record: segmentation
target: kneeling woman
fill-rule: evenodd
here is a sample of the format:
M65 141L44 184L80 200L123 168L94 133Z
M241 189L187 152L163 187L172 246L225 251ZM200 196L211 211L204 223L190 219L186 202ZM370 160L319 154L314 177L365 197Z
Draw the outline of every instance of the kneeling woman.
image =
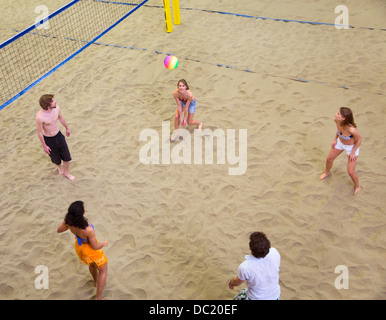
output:
M178 131L180 124L185 127L187 125L197 125L197 129L202 129L203 123L197 120L193 119L196 109L197 102L195 98L190 90L189 86L186 80L182 79L177 82L177 89L173 93L177 106L175 116L174 125L175 129L171 137L171 141L175 141L178 136Z
M81 262L87 264L90 272L93 277L97 289L96 298L98 300L102 299L102 294L107 276L107 265L108 261L104 253L101 249L109 244L107 240L106 240L99 244L95 236L94 226L89 224L87 220L84 216L85 211L83 201L75 201L70 206L64 220L57 230L58 234L69 230L75 235L75 250Z

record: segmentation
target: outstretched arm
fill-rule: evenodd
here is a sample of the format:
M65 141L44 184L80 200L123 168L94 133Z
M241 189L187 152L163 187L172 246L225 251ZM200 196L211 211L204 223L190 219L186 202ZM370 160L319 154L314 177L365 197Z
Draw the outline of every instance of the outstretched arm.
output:
M234 289L235 286L238 286L242 284L245 281L238 278L240 277L236 276L235 277L228 281L228 285L230 289Z

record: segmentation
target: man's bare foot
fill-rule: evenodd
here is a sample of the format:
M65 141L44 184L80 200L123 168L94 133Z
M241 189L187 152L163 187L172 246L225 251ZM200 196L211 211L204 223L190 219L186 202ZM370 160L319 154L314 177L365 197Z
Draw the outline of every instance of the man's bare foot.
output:
M320 180L324 180L326 178L331 174L329 173L325 173L325 172L320 176Z
M361 189L360 185L359 187L354 187L353 195L355 196L357 192L358 193Z
M61 166L58 166L58 173L61 175L65 174L64 173L63 168L62 170Z
M197 130L198 128L199 130L202 129L203 125L203 123L201 122L199 122Z
M76 180L76 177L71 175L72 174L67 173L63 175L65 176L65 177L72 181Z

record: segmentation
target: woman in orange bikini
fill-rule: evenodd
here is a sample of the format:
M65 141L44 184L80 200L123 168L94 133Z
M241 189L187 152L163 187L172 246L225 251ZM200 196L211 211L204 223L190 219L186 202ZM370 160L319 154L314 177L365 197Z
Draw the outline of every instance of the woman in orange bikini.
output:
M173 95L176 101L177 106L174 123L175 130L172 136L171 140L174 141L177 136L177 131L181 123L182 126L191 125L198 125L197 129L202 129L203 123L199 121L193 119L196 108L196 103L197 103L195 98L190 90L186 80L182 79L177 82L177 88L174 92Z
M357 160L359 153L359 147L362 141L362 138L357 129L357 127L354 121L353 114L350 108L345 107L341 107L335 115L334 119L337 129L335 138L332 143L330 152L326 161L326 170L320 177L320 181L328 177L334 161L344 150L348 156L347 170L354 184L354 188L353 195L355 195L361 188L359 184L359 179L355 171Z
M103 290L107 276L107 265L108 261L104 253L101 249L109 244L107 240L106 240L99 244L96 238L93 225L88 223L87 219L84 216L85 211L83 201L75 201L70 206L64 220L58 228L56 232L61 233L66 231L69 229L75 236L75 250L81 262L87 264L90 272L93 277L97 290L96 295L96 300L101 300Z

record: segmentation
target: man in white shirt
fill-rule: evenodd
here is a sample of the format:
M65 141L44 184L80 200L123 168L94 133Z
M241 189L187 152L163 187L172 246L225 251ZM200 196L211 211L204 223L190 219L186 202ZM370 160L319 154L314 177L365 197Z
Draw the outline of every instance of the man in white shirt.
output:
M276 300L280 299L279 271L280 267L280 255L276 248L271 248L270 242L264 233L260 232L255 232L250 235L250 240L249 245L252 255L245 255L245 261L239 265L237 276L228 281L228 285L230 289L240 285L246 280L247 287L234 297L234 300Z

